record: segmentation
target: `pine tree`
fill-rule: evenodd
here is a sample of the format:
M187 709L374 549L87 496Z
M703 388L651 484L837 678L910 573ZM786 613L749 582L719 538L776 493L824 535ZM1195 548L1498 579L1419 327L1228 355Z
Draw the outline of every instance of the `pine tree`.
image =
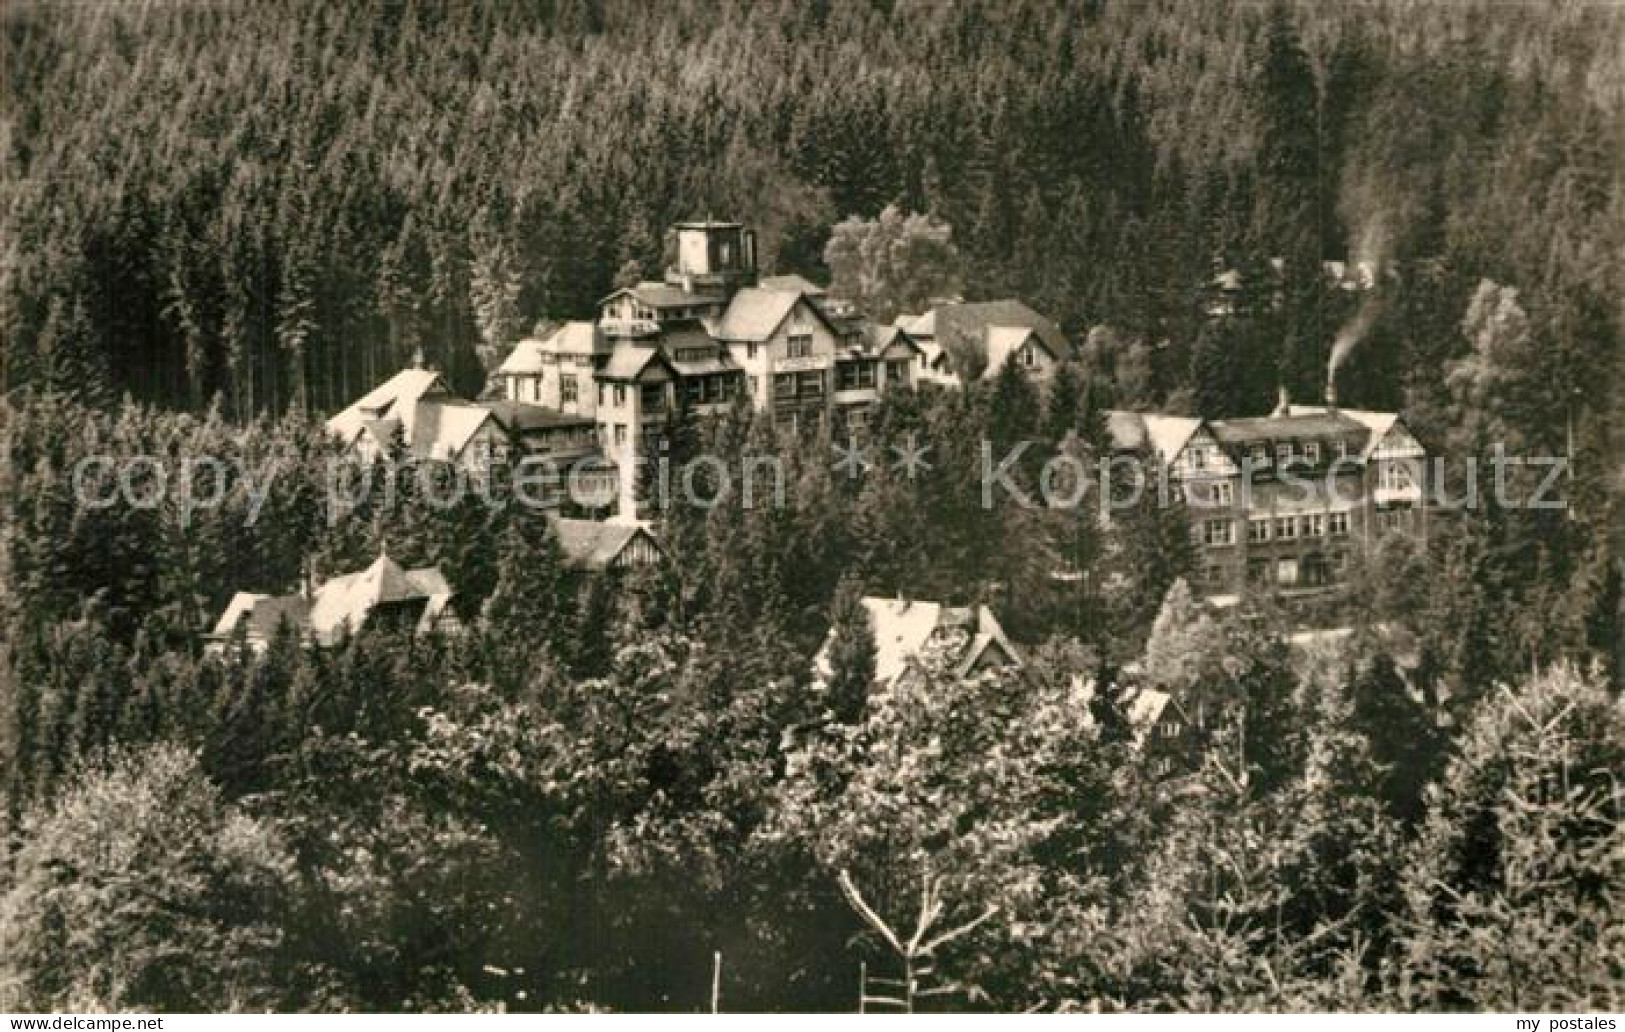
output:
M838 587L830 611L830 635L827 656L829 671L825 684L830 710L838 722L853 723L861 715L875 676L875 640L868 612L861 600L861 584L849 574Z

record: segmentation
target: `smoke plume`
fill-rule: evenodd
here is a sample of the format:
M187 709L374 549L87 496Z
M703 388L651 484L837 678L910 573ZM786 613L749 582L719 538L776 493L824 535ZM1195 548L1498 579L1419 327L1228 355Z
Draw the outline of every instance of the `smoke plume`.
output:
M1382 214L1372 214L1363 219L1346 274L1355 277L1360 284L1361 298L1355 313L1340 329L1334 340L1327 369L1327 394L1332 395L1337 371L1368 332L1378 314L1380 306L1377 284L1386 259L1389 237L1387 218Z

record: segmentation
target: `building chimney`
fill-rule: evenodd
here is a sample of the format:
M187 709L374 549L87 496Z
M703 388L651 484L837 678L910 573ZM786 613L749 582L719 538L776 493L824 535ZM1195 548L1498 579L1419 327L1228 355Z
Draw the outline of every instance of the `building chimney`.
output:
M1329 370L1325 386L1325 405L1330 409L1335 409L1337 404L1335 381L1335 371Z
M1288 416L1290 413L1291 402L1290 395L1286 386L1282 384L1278 386L1278 399L1277 406L1270 415L1277 418Z

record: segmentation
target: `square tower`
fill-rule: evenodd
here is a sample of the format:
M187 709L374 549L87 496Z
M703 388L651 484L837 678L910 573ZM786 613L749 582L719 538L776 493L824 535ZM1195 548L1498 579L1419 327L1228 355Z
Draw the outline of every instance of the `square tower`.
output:
M741 287L754 284L757 276L755 234L738 223L730 222L703 221L680 223L674 227L677 238L676 267L667 271L667 281L690 291L721 290L730 295Z

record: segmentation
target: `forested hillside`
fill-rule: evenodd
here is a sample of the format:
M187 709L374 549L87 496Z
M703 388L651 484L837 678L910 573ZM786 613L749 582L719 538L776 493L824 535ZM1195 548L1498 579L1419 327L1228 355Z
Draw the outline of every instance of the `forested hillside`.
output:
M471 4L367 2L7 4L5 23L4 343L0 390L32 382L191 407L220 394L234 418L300 401L331 411L419 348L475 389L477 343L505 344L540 317L585 317L630 261L656 273L665 224L709 212L758 226L767 267L816 274L830 224L895 202L949 222L965 255L968 296L1020 295L1076 335L1102 323L1149 351L1152 403L1191 404L1181 392L1217 352L1261 373L1252 388L1214 372L1199 401L1266 406L1276 371L1304 397L1316 395L1341 309L1296 273L1284 312L1202 336L1194 290L1221 268L1351 257L1391 263L1397 283L1346 375L1345 402L1388 407L1462 345L1454 329L1481 277L1519 289L1554 397L1605 394L1590 364L1619 349L1625 202L1621 197L1625 28L1616 4L1397 3L1230 6L1173 2L625 3L573 0Z

